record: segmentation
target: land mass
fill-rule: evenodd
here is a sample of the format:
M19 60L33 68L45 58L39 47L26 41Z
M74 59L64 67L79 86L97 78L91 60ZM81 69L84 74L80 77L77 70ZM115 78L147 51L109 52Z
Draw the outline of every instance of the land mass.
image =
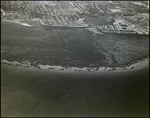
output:
M132 33L134 32L140 34L149 34L149 9L148 2L136 2L132 1L132 2L128 1L120 2L119 1L111 2L106 1L104 2L92 2L82 1L84 2L78 1L47 1L43 2L33 1L27 2L29 1L14 1L2 1L2 7L1 11L3 16L3 20L11 20L11 21L15 19L25 19L27 20L21 22L29 23L30 24L33 20L38 18L40 19L40 23L51 26L59 26L80 27L93 27L101 25L106 25L106 27L102 26L103 30L102 31L103 33L107 32L112 33L111 30L108 25L117 25L117 28L114 28L113 32L122 33ZM120 23L127 26L126 27L122 27ZM92 32L99 34L101 34L94 30ZM34 26L40 26L35 23ZM31 20L30 21L30 23L27 21Z

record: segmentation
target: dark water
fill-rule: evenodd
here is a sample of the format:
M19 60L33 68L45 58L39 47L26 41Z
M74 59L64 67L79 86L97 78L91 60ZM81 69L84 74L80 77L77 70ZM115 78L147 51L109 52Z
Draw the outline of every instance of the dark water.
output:
M21 26L16 24L10 23L4 23L3 21L1 28L2 29L1 34L2 34L1 39L1 49L2 53L1 58L3 60L13 61L14 60L20 63L24 63L25 61L29 61L32 65L36 66L39 64L57 65L69 67L96 67L113 66L121 66L130 63L135 60L140 59L149 55L149 36L145 36L129 35L126 34L122 35L114 34L96 35L89 31L84 28L73 28L53 27L29 28Z
M92 26L95 25L95 26L100 25L104 25L107 24L105 25L109 24L113 24L114 20L108 21L107 22L107 18L104 16L96 16L98 17L85 18L84 21L85 23Z
M1 64L1 69L1 116L136 116L149 116L149 68L142 69L134 71L124 72L105 72L97 74L91 73L72 73L54 72L38 70L33 70L28 68L16 67Z

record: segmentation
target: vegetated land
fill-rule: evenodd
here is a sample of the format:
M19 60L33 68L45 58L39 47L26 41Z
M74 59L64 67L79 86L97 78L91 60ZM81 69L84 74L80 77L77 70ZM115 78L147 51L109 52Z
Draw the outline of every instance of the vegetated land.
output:
M19 18L30 19L37 18L41 18L42 22L48 25L58 25L79 26L84 26L84 23L80 23L79 20L81 18L86 18L98 16L103 16L109 19L109 18L120 19L125 20L127 24L131 25L135 25L135 28L140 31L146 30L147 32L149 29L149 9L148 4L145 0L145 2L139 1L141 2L131 1L120 1L110 2L106 1L102 2L97 2L77 1L59 1L61 2L55 1L6 1L2 1L1 8L7 13L4 19L11 19L11 20Z

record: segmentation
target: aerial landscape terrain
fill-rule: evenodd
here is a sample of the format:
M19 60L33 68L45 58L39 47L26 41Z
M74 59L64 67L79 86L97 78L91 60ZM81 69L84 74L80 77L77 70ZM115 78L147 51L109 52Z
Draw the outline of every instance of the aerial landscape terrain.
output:
M148 86L149 78L149 20L149 1L1 1L1 80L2 84L1 97L1 108L2 116L148 116L149 112L148 104L149 94Z
M12 61L16 61L20 63L30 63L30 65L38 66L39 64L46 65L57 66L61 66L65 69L71 67L87 67L94 71L92 68L99 69L99 67L120 67L130 63L143 57L147 57L149 52L148 48L149 46L149 40L145 40L149 38L149 8L146 4L138 2L127 2L123 3L118 1L119 2L94 2L64 1L59 2L57 1L41 2L35 1L19 2L9 2L5 1L7 2L2 2L2 8L4 13L5 10L5 15L2 16L2 60ZM3 35L6 29L8 34L11 34L11 38L12 42L8 43L10 35ZM32 29L25 28L21 28L21 26L12 26L18 24L31 28ZM21 41L20 36L23 36ZM29 43L26 46L25 43Z

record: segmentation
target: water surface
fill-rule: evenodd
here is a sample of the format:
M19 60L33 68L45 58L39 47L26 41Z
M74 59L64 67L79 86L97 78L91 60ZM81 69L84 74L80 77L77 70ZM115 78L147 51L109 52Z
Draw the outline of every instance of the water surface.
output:
M19 67L10 66L2 64L1 67L1 112L2 116L65 116L100 116L135 116L133 117L142 116L149 116L149 68L140 69L135 71L123 72L104 72L95 74L93 73L83 73L73 72L67 73L59 72L51 71L53 72L34 69Z

